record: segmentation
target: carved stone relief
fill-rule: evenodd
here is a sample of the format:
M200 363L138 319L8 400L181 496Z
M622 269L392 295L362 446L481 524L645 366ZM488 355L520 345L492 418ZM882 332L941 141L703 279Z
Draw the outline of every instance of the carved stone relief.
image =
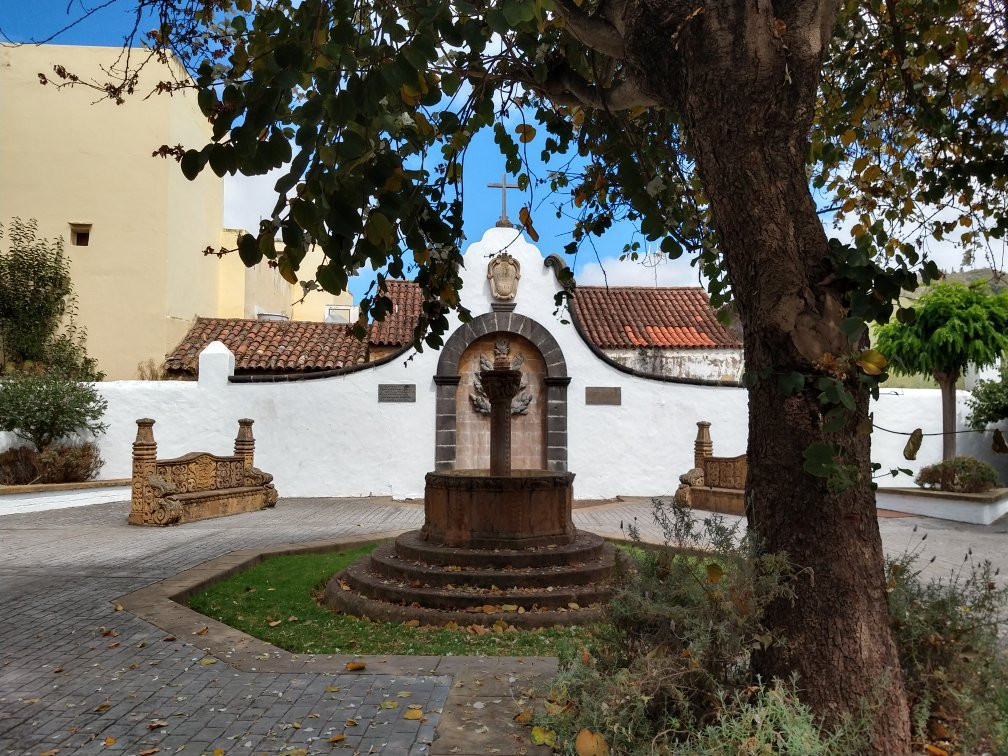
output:
M501 300L511 300L515 298L520 277L520 264L509 254L505 252L497 255L489 262L487 276L490 281L491 292L494 298Z

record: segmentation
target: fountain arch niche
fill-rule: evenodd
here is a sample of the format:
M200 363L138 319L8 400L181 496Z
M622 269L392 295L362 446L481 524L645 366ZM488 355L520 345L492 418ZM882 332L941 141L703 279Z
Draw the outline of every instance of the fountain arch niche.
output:
M500 620L525 627L594 621L600 618L601 604L608 599L616 555L612 546L596 535L575 529L571 518L573 473L566 470L566 364L558 345L541 325L513 313L491 312L456 330L441 352L438 376L436 469L426 475L424 527L407 533L350 566L328 582L323 598L328 606L348 613L394 621L417 619L426 624L492 624ZM541 438L544 469L513 468L512 430L515 406L536 401L535 390L542 389ZM487 438L487 467L456 469L460 409L468 409L458 398L464 387L468 403L486 402L487 417L480 420ZM468 387L458 370L472 360L474 344L479 371ZM530 345L541 358L536 382L520 370L531 357ZM492 358L484 352L492 342Z

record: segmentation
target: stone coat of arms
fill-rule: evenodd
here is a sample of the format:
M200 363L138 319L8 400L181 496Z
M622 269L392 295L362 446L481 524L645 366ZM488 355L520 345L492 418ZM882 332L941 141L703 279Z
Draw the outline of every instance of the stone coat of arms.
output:
M494 298L501 300L511 300L515 298L520 277L520 264L509 253L501 253L494 257L488 265L487 277L490 282L491 292Z

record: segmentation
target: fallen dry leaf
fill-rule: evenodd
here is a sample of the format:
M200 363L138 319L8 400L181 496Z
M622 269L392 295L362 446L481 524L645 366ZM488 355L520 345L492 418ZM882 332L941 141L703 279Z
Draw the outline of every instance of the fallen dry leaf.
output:
M423 714L422 710L418 709L408 708L404 713L403 718L409 720L419 720L423 719Z
M211 665L217 663L217 659L212 657L205 657L200 660L199 664L205 666Z
M409 691L400 691L397 693L397 697L402 698L408 698L412 696L412 693Z
M110 747L116 744L116 738L112 736L108 736L103 740L105 747Z
M193 633L195 635L203 635L207 634L209 630L208 626L205 625Z
M122 611L124 610L124 606L120 603L116 603L114 607L114 610L118 612L118 611Z
M64 671L64 667L62 665L55 667L52 671L55 673L61 673Z
M138 753L138 756L152 756L157 753L160 752L160 748L154 747L143 750Z
M41 752L39 756L56 756L60 749L58 748L55 748L42 752Z
M345 723L346 728L347 727L355 727L359 724L357 720L352 719L348 719Z
M416 628L414 627L419 627L420 623L419 619L413 619L403 623L405 627Z
M102 637L115 637L119 635L119 633L116 629L112 628L101 628L102 632L101 633Z
M93 713L103 713L111 708L111 704L107 702L101 704L94 709L93 708Z
M302 729L301 728L300 722L296 722L296 721L291 723L291 727L296 730Z
M523 709L513 717L513 721L521 725L530 724L533 720L533 712L529 709Z
M271 627L276 627L282 624L282 620L273 620L275 621L271 621L267 624Z
M334 693L339 691L340 689L339 687L330 685L325 687L325 692L330 693Z
M213 754L213 756L225 756L225 749L221 748L215 748Z
M40 701L40 699L36 697L37 698L31 698L23 699L22 702L26 704L32 705L33 704L38 704Z
M149 722L147 726L149 730L154 730L168 726L168 721L161 719L156 719Z
M335 735L329 738L328 741L329 743L334 745L339 743L345 740L346 736L343 734L338 734L340 735Z
M554 748L556 744L556 732L540 726L533 726L531 733L531 740L534 745L546 745Z
M394 709L398 708L398 702L393 700L386 700L381 702L380 708L385 709Z
M360 661L350 661L345 664L345 671L358 671L366 669L366 662Z
M116 648L120 646L120 642L112 642L107 645L107 648L112 649Z
M601 734L596 733L584 728L577 735L575 741L575 749L578 756L610 756L610 750L607 743Z
M177 640L176 636L172 635L169 635L161 639L165 642L169 642Z

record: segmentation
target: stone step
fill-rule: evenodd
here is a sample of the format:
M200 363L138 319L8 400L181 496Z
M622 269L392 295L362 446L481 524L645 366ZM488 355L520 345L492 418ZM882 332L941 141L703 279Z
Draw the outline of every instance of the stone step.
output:
M615 564L615 548L605 543L598 556L586 562L519 568L482 569L452 565L431 565L412 560L403 559L398 555L394 544L386 544L377 548L371 555L371 571L378 575L410 584L418 583L426 587L443 587L448 585L483 588L495 587L502 589L516 588L520 589L583 585L604 582L611 577Z
M414 604L429 608L447 610L464 610L478 607L512 605L523 608L527 611L535 609L566 609L574 602L580 607L603 603L608 600L611 592L608 584L580 586L560 586L553 590L542 588L494 591L441 587L425 588L375 574L370 568L370 560L361 559L333 578L327 587L327 594L335 581L337 590L342 590L339 581L344 581L351 590L373 599L410 606Z
M423 625L442 626L453 623L461 627L476 625L489 627L500 621L521 628L551 627L557 625L585 624L603 621L603 609L588 607L576 610L544 609L523 612L503 612L490 614L453 610L444 610L390 603L365 597L354 591L343 591L335 580L331 580L324 592L323 603L331 609L360 617L366 617L376 621L397 622L418 621Z
M453 548L424 541L419 530L405 533L396 538L395 549L398 557L405 561L421 562L431 566L440 565L479 569L522 568L532 568L563 564L585 563L601 557L605 541L598 535L584 531L577 531L574 539L570 544L523 549L500 549L492 550Z

